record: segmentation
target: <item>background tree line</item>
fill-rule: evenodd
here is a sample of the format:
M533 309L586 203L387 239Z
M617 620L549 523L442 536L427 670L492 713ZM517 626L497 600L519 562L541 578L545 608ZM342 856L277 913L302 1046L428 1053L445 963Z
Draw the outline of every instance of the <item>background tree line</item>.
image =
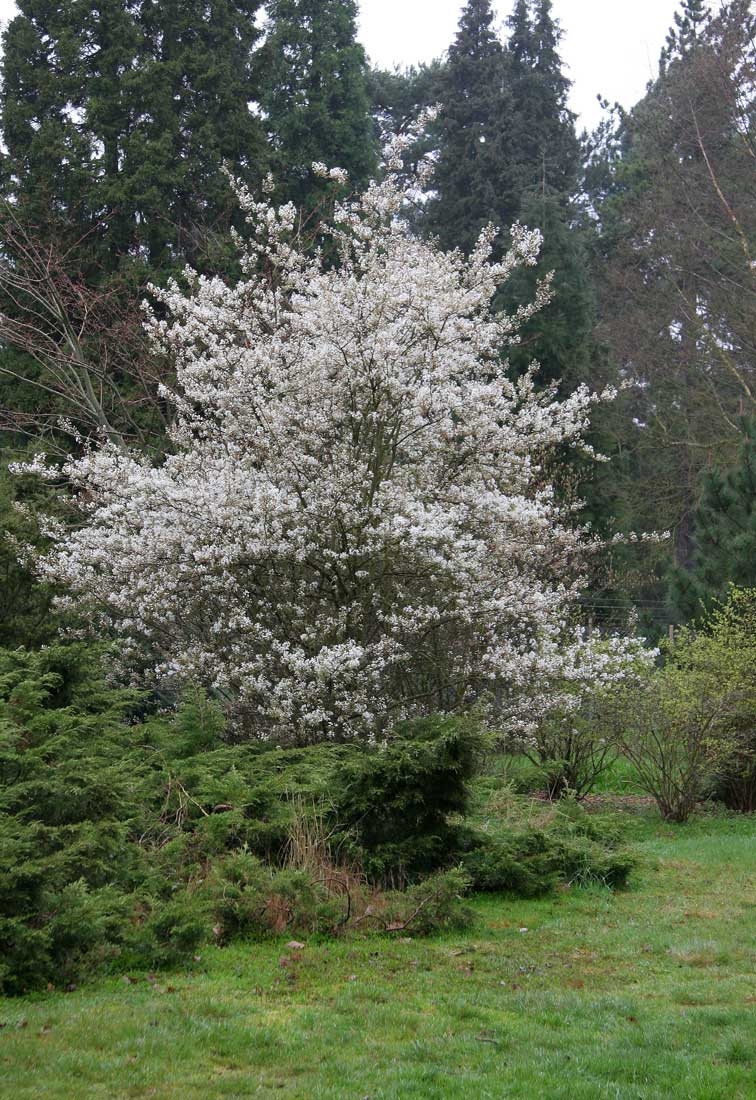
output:
M592 442L613 460L598 467L566 451L558 478L562 492L587 499L587 517L600 532L670 530L669 542L617 547L596 577L585 617L609 620L637 605L651 631L697 615L733 581L755 583L752 448L756 196L753 131L754 23L748 0L731 0L713 17L701 0L683 0L662 55L659 75L632 111L611 110L596 134L577 136L551 0L517 0L500 36L490 0L468 0L445 58L404 72L372 71L356 38L356 0L270 0L216 0L190 3L108 0L100 5L24 0L5 33L0 106L4 147L0 162L2 237L0 391L2 525L27 534L32 521L11 508L41 490L5 474L6 462L38 449L69 451L97 434L160 452L169 411L157 392L171 368L148 353L138 304L150 281L162 285L187 263L203 273L234 277L232 232L241 222L223 167L254 188L271 173L280 199L296 201L304 224L328 197L328 184L310 171L313 160L346 168L356 190L371 178L383 130L402 130L422 107L439 102L444 108L417 144L436 159L435 197L414 212L415 231L467 252L483 225L522 223L544 230L540 267L522 271L501 296L503 309L532 297L536 280L553 271L553 302L528 322L509 360L517 373L538 362L537 384L569 392L578 384L632 383L594 425ZM12 542L2 546L1 642L8 644L37 642L51 630L46 594L18 564Z

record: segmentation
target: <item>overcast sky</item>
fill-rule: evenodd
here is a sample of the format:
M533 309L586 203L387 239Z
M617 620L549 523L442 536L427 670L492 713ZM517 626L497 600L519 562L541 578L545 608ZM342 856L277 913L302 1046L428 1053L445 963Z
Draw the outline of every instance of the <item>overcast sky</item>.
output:
M679 6L679 0L555 0L555 11L564 31L562 50L570 78L574 81L572 105L584 125L594 125L600 114L596 101L597 92L628 107L642 96L646 83L652 76L674 12ZM428 61L441 55L453 39L462 3L458 0L360 0L361 13L360 34L372 62L385 67ZM500 26L512 10L514 0L500 0L496 5ZM15 6L10 0L0 0L0 20L5 21L14 14Z
M602 114L595 99L598 93L627 107L642 97L647 82L655 73L659 55L675 13L680 7L679 0L554 0L554 11L563 29L562 55L573 83L571 107L580 115L582 125L592 126ZM429 60L442 54L453 39L463 3L458 0L361 0L361 37L372 62L387 67ZM494 4L500 27L512 11L514 0L500 0Z

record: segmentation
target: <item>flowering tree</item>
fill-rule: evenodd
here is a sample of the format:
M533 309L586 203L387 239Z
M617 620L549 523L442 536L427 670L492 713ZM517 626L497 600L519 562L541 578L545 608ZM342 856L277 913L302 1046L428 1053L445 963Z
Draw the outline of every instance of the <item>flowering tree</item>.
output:
M410 236L401 220L406 195L399 183L403 142L397 139L387 150L386 174L356 201L337 204L327 246L331 264L300 245L296 210L239 194L251 227L251 241L242 246L244 276L236 286L192 275L188 294L174 285L160 295L168 319L149 320L156 346L176 361L172 452L160 465L109 442L66 464L85 519L38 562L42 574L68 586L77 605L125 640L132 661L146 661L160 676L199 680L226 700L250 732L292 741L378 736L399 717L488 701L510 728L524 728L555 703L553 684L621 674L622 653L595 650L569 626L591 540L559 503L544 475L544 460L555 447L579 444L594 397L582 388L565 400L535 390L530 377L511 382L501 352L549 292L546 287L513 317L492 312L491 297L518 265L535 263L540 235L515 226L510 251L501 262L490 262L494 229L485 229L469 259Z

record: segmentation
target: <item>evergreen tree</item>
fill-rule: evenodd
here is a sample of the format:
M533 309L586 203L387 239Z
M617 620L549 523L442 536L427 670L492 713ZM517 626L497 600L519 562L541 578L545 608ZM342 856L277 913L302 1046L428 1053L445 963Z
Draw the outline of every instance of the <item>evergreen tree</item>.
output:
M561 32L552 15L551 0L518 0L509 21L510 36L507 45L508 71L512 89L512 161L510 172L519 201L514 216L525 225L542 230L544 243L538 269L519 273L519 285L503 298L504 308L511 308L516 300L511 294L532 293L535 281L546 272L553 272L553 301L524 327L521 346L509 356L516 370L523 371L534 358L540 364L539 381L545 383L559 381L564 391L572 390L579 382L592 381L598 355L592 338L594 306L584 238L576 228L572 200L576 189L579 152L573 116L566 104L571 82L565 76L558 48Z
M510 170L512 155L510 129L511 105L506 77L504 51L493 29L494 16L490 0L469 0L462 12L456 37L450 48L440 87L443 109L439 131L439 156L435 179L437 198L428 206L427 226L445 248L460 247L466 252L472 248L481 229L490 222L506 231L515 218L520 198L512 188Z
M113 270L125 255L147 257L151 266L199 260L206 231L228 223L234 202L220 167L224 160L242 177L259 178L265 141L261 125L248 104L258 97L252 51L260 33L254 21L260 0L143 0L103 0L98 4L78 0L61 6L45 0L20 0L20 12L5 31L1 104L5 151L1 161L3 190L27 225L34 226L40 239L58 236L63 247L76 245L76 259L81 261L83 239L91 251L98 242L97 262L103 270Z
M434 105L439 101L443 76L443 63L436 60L429 63L403 69L397 68L391 70L371 69L368 75L368 84L373 114L382 135L403 134L416 125L422 111Z
M574 192L580 160L580 147L574 130L575 115L568 109L567 100L571 83L564 73L559 47L562 32L552 14L552 0L536 0L530 5L527 0L518 0L509 21L508 66L512 92L512 113L514 161L512 168L516 188L523 194L535 187L566 199Z
M264 129L250 104L260 97L254 48L261 34L254 20L261 0L148 0L140 6L144 53L133 92L137 103L150 105L147 113L142 106L124 154L125 189L133 205L135 220L148 219L148 246L152 265L169 259L176 252L197 262L208 234L228 227L238 207L221 170L224 163L238 176L253 184L260 180L267 161Z
M316 205L319 189L310 169L314 161L347 170L353 188L363 188L376 169L377 153L370 110L367 61L356 35L357 5L355 0L272 0L268 5L268 35L263 52L264 81L262 102L273 147L274 175L285 197L306 210Z
M90 141L77 119L84 93L76 53L71 44L71 21L74 13L48 0L20 0L20 14L9 23L3 37L2 79L0 90L4 151L0 156L0 181L4 195L12 198L25 220L44 235L52 224L70 226L70 236L74 241L91 226L91 218L82 197L90 193L95 178Z
M521 343L507 353L516 373L522 373L535 358L539 365L538 379L541 384L560 383L563 391L569 391L582 381L596 385L597 351L593 337L595 321L594 296L584 231L569 223L561 196L551 191L537 192L525 194L519 210L519 220L529 227L540 229L544 236L538 267L519 271L507 288L504 304L511 309L519 295L535 293L536 282L546 272L553 272L551 301L523 326Z
M592 203L598 218L595 283L600 295L600 333L609 348L619 377L638 379L643 384L634 397L634 415L618 438L618 446L632 453L632 477L625 482L623 493L632 529L672 530L668 553L679 568L696 570L696 509L712 453L726 466L733 463L739 440L739 413L754 415L753 350L756 345L756 285L752 260L756 238L756 192L754 188L755 120L753 18L748 0L735 0L710 21L695 23L696 49L687 48L670 61L639 104L621 120L621 130ZM653 600L664 600L668 567L660 573ZM690 36L683 16L673 29Z
M680 11L673 13L674 24L668 33L665 46L660 59L662 72L674 58L682 58L691 52L700 42L711 17L706 4L706 0L681 0Z
M670 603L681 619L698 618L718 601L723 601L731 584L748 588L756 588L756 420L746 422L737 462L729 471L715 468L704 474L700 501L695 514L695 547L691 569L675 568L672 573L670 587Z

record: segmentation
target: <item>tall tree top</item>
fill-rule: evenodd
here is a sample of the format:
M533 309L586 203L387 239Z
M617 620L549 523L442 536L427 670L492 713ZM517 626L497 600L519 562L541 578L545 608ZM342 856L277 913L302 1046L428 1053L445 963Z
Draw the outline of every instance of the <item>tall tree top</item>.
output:
M508 22L510 33L507 49L513 104L516 159L518 163L518 185L522 193L535 186L567 196L574 190L579 156L579 148L574 129L575 116L570 112L567 103L571 82L565 74L559 49L562 33L558 21L554 18L552 0L517 0L513 13Z
M494 17L490 0L469 0L462 12L456 36L450 47L440 86L440 97L444 105L439 127L439 155L435 178L437 196L426 211L426 224L446 248L472 249L480 231L488 222L506 228L515 219L519 200L511 186L510 171L512 152L510 136L512 110L503 49L493 29Z
M533 60L532 51L534 45L528 0L516 0L513 11L507 22L510 31L509 44L509 50L516 63L524 65L531 64Z
M220 168L224 161L251 183L260 176L265 153L260 122L248 105L259 97L252 51L261 33L254 20L260 0L75 0L65 5L46 0L19 0L19 13L5 31L0 100L5 151L0 160L3 190L40 232L56 218L68 238L74 242L91 232L107 238L106 267L125 254L142 255L146 249L153 267L189 259L195 264L209 234L228 223L235 203Z
M668 33L665 46L662 51L661 58L661 65L663 70L675 57L682 57L691 52L700 41L703 32L710 21L711 16L707 6L706 0L681 0L680 10L674 13L674 24Z
M493 28L494 16L490 0L469 0L462 12L455 38L448 52L450 62L454 63L465 57L479 59L487 55L501 55L501 46Z

